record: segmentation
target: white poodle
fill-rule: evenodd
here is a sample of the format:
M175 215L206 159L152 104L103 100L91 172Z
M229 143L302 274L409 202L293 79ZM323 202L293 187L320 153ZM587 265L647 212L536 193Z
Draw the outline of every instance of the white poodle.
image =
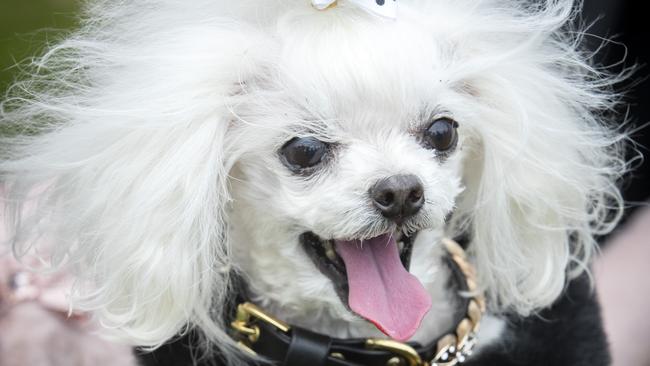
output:
M487 312L476 340L479 346L468 362L483 366L498 358L501 365L519 364L514 355L530 358L522 364L552 365L561 354L565 365L605 365L608 359L597 310L586 281L578 280L590 316L583 322L561 304L568 282L585 271L596 246L594 237L609 232L620 217L622 201L616 182L626 169L621 143L626 137L612 121L617 100L610 87L623 76L611 76L592 65L581 45L582 33L569 28L576 9L570 0L338 0L179 0L119 1L91 0L87 6L81 29L34 61L33 74L15 85L2 107L2 122L38 132L0 141L0 178L6 187L16 254L37 250L42 235L54 244L53 264L73 267L79 276L73 295L75 307L94 312L104 326L133 344L153 349L192 329L229 365L251 362L250 347L262 358L276 357L255 345L259 335L244 339L229 327L235 316L228 303L249 300L293 329L305 329L336 344L350 338L388 338L389 362L413 362L408 353L392 350L401 341L412 341L405 347L415 349L438 339L457 323L455 315L467 297L486 298ZM459 287L443 241L446 236L460 240L476 270L478 286ZM328 349L322 365L348 365L355 353ZM553 337L533 335L533 329L558 326L583 332L590 337L570 336L571 332L554 330L565 349ZM558 301L547 318L569 316L569 322L540 321L536 314ZM461 361L466 357L452 347L446 360ZM599 351L575 350L581 343Z

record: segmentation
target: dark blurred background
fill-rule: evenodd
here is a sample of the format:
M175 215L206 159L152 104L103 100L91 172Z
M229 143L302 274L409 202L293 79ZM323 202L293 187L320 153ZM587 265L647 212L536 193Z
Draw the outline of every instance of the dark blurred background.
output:
M621 65L613 68L615 72L622 68L637 65L638 69L632 80L625 84L620 86L620 90L627 91L626 101L629 105L630 117L636 126L640 127L650 121L650 83L647 79L650 74L650 43L646 3L638 0L584 0L584 21L588 23L597 22L589 29L596 37L592 37L589 43L593 48L601 42L597 37L603 37L613 40L597 55L597 62L606 65L616 64L625 58L625 62ZM628 211L631 213L650 197L650 163L640 160L638 165L624 185L625 198L633 207ZM650 145L650 128L646 127L633 134L633 139L638 143L637 147L642 154L647 156Z

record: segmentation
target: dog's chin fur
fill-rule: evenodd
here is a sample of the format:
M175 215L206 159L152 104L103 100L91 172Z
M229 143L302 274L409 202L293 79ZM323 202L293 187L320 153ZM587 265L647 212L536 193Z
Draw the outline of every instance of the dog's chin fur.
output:
M114 2L91 0L81 30L54 46L34 64L34 73L14 86L2 109L2 123L17 124L40 133L0 141L0 178L6 186L15 251L20 254L37 248L44 234L55 249L54 263L72 265L80 276L74 293L75 306L94 311L103 324L134 344L155 348L190 326L199 330L235 364L241 356L228 336L219 310L232 294L230 274L237 270L248 282L254 300L290 322L337 336L377 336L379 331L347 310L327 277L320 273L301 248L298 237L307 230L327 239L370 238L394 229L374 209L366 193L374 182L395 174L414 174L424 183L425 207L402 229L418 232L411 269L435 301L414 339L429 341L450 325L454 296L446 290L447 272L441 264L440 237L465 235L492 312L511 310L525 316L552 303L561 293L568 279L584 271L595 247L594 236L610 231L620 216L622 201L615 183L626 168L621 147L624 136L607 117L618 101L609 89L624 76L610 76L592 66L581 48L581 33L567 29L575 10L571 1L549 1L542 6L515 0L401 0L398 20L382 19L341 0L333 10L315 11L306 0L173 0ZM282 162L278 151L291 137L309 135L332 143L324 163L308 174L295 174ZM426 149L417 136L436 117L452 117L458 124L459 144L447 154Z

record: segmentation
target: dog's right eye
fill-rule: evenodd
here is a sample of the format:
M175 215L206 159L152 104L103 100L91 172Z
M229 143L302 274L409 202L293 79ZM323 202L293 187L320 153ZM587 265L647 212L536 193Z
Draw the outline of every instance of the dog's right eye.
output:
M449 118L444 117L434 120L424 132L423 140L427 147L434 149L440 152L445 152L454 147L458 139L457 132L458 123Z
M280 153L283 158L285 165L295 172L301 171L304 169L312 167L320 163L323 159L329 147L329 145L313 137L309 137L299 138L297 137L290 140L281 148Z

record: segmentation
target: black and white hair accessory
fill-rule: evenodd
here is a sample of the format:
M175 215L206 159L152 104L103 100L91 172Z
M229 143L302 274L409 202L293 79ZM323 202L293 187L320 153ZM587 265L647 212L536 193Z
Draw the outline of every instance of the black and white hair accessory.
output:
M372 13L386 18L395 19L397 16L397 0L345 0L356 5ZM330 8L337 4L338 2L343 0L311 0L313 6L319 10L325 10Z

